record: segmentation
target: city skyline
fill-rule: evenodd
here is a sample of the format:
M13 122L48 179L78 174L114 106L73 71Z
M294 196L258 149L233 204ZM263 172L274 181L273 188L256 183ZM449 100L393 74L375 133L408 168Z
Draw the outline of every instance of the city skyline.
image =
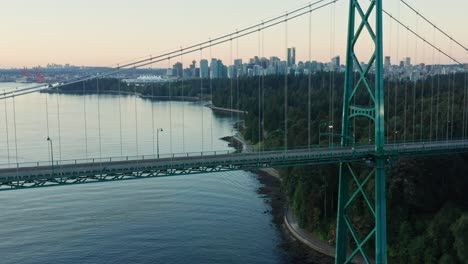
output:
M9 36L0 45L0 68L23 67L32 67L53 62L59 64L70 64L82 66L112 66L133 59L157 54L226 33L259 22L259 18L267 18L279 14L278 10L292 10L296 7L306 5L310 1L295 1L286 3L278 0L249 2L241 0L235 3L220 3L210 0L194 3L190 2L142 1L137 5L130 5L124 0L110 2L106 0L97 2L83 1L76 3L62 3L57 0L47 0L40 3L33 1L12 1L5 3L2 8L5 14L0 18L1 23L8 26L0 29L1 36ZM339 54L344 62L348 1L339 1L332 7L317 11L312 17L312 56L318 61L326 61ZM198 56L208 59L215 57L227 62L231 57L248 58L259 54L265 57L277 56L283 60L287 57L284 44L285 30L283 24L266 31L260 35L264 49L258 50L259 35L255 34L238 41L234 40L231 54L229 44L205 50L197 56L186 56L182 62L186 64ZM385 17L384 22L384 31L387 37L384 41L384 53L393 58L413 57L415 62L437 63L448 64L450 60L442 56L432 55L432 49L420 41L416 42L403 28L397 29L396 24ZM440 24L462 43L468 43L468 38L456 18L463 15L462 10L468 8L468 3L461 0L455 0L460 7L449 16L438 12L438 1L424 1L424 10L418 10ZM288 23L288 46L297 48L297 61L308 61L308 15ZM426 28L422 20L406 19L410 15L407 9L400 3L400 19L409 23L429 40L433 38L433 30ZM435 43L455 56L468 59L460 49L441 36L436 36ZM396 16L399 10L395 4L384 3L386 9ZM163 63L153 65L158 68L167 67ZM409 2L418 6L416 0ZM20 9L22 15L16 15ZM401 40L406 38L409 44ZM363 54L368 49L363 48ZM399 38L400 44L396 44Z

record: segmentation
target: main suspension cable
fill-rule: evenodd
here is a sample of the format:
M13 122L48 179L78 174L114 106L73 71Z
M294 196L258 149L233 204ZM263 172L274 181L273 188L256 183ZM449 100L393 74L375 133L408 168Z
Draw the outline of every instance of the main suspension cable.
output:
M466 51L468 51L468 48L452 37L446 32L437 26L427 18L419 12L404 0L401 0L401 2L405 5L411 10L415 13L425 21L431 25L435 29L447 37L453 42L455 43Z
M52 85L52 88L58 88L63 86L103 77L117 74L123 72L142 67L169 59L173 54L181 52L179 48L177 50L143 60L138 61L126 64L112 70L94 75L74 79L60 84ZM197 52L200 48L204 49L213 46L217 46L232 40L250 35L258 31L258 25L262 25L262 22L253 26L249 27L212 40L201 42L201 43L184 48L183 55ZM326 0L321 0L310 4L300 9L294 10L297 12L291 12L288 17L287 15L280 16L276 19L271 19L264 23L265 25L261 27L261 30L273 27L277 25L302 16L314 11L322 9L340 0L331 0L310 10L299 12L305 9L309 8L309 6L314 6L325 1ZM40 90L49 88L50 84L45 84L4 93L0 98L1 99L10 98L12 93L16 93L16 96L23 95L39 91ZM294 13L297 15L290 16ZM278 20L283 17L285 19ZM242 32L242 34L236 34Z

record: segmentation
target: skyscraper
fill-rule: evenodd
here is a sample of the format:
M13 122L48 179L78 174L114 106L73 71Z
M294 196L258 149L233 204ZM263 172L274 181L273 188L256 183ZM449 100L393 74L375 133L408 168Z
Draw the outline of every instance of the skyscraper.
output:
M202 59L201 61L200 59L200 77L203 78L208 78L209 76L209 72L208 61L206 59Z
M190 66L191 75L189 76L194 77L196 77L197 76L195 70L196 72L196 62L197 61L193 60L191 65Z
M215 79L220 77L219 74L218 60L216 58L212 58L210 65L210 77L211 79Z
M330 67L334 70L339 69L341 64L340 63L340 56L335 56L337 57L332 58L331 62L332 66L331 64L332 67Z
M391 58L390 56L386 56L385 58L384 67L388 69L391 67Z
M178 62L173 65L173 76L175 76L181 78L183 77L183 66L181 62Z
M288 48L287 51L287 63L289 67L296 64L296 48L294 47L290 48Z
M406 67L410 67L411 65L411 58L410 57L406 57L405 61L405 65Z

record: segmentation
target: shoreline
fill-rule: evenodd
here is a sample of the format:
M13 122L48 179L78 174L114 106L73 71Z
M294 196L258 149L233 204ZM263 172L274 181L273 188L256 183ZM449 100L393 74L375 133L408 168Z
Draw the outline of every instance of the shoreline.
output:
M246 111L239 110L227 108L218 107L213 105L214 104L206 104L205 106L213 110L214 111L222 113L230 113L243 114L248 114L248 112Z
M263 213L271 213L273 222L277 228L281 232L282 242L282 246L291 257L293 263L334 263L334 247L329 246L328 244L315 238L308 232L299 228L298 225L293 223L288 215L294 215L290 209L286 194L281 189L281 184L282 180L277 170L272 168L250 171L256 174L259 181L263 186L256 190L258 194L268 197L271 208L270 212ZM253 147L238 134L234 136L223 137L223 140L237 143L229 143L239 151L251 152ZM309 237L303 238L302 233L309 233ZM297 226L297 228L293 228L290 226Z
M124 91L118 91L108 90L110 91L105 91L98 94L116 95L131 96L136 96L143 99L155 100L166 101L182 101L195 102L200 101L200 97L180 96L154 96L146 95L139 93L130 92ZM56 94L60 94L83 95L96 95L99 93L92 92L88 92L84 93L78 90L72 90L68 91L58 90L47 89L39 91L41 93Z

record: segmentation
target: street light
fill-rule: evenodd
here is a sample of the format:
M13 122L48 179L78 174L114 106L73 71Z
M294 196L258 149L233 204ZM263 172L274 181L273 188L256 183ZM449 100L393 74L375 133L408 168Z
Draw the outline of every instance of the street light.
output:
M48 140L50 144L51 154L51 161L52 177L54 174L54 167L53 152L53 143L51 138L49 137L47 137L47 142Z
M334 137L333 132L333 125L329 125L328 127L330 131L329 132L329 143L330 147L333 147L333 135Z
M159 132L163 132L163 129L161 128L157 128L157 157L159 160Z

